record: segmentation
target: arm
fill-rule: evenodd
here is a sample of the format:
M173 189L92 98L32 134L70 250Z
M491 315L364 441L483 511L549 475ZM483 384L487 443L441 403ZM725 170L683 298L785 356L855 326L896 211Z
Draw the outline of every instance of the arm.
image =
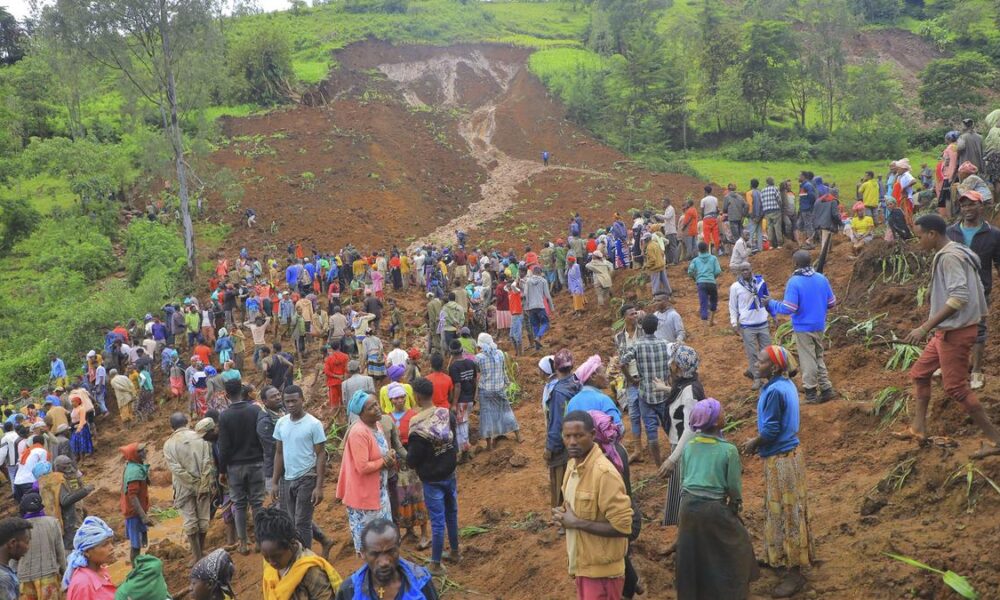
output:
M761 412L762 421L759 431L758 438L759 442L771 442L776 440L781 430L781 418L783 411L782 403L783 399L781 393L773 389L765 396Z
M739 307L738 290L735 284L730 290L728 305L731 325L734 328L738 328L739 324Z
M549 397L549 415L546 439L546 450L551 453L560 452L564 449L561 435L563 416L567 399L561 389L554 389Z
M772 313L777 314L792 315L798 311L799 300L797 290L791 281L786 288L783 300L779 302L775 300L769 300L769 307Z
M153 524L151 519L142 508L137 494L132 491L133 484L129 484L126 492L129 504L139 518L148 525Z
M91 486L83 486L75 491L69 491L68 487L64 485L60 489L60 497L59 501L63 511L70 510L72 506L90 494L95 489Z
M361 474L368 474L376 472L382 469L385 464L385 460L380 456L372 460L368 460L369 452L369 446L368 441L364 435L348 435L347 443L353 459L354 465Z
M674 328L677 333L676 337L676 341L680 343L684 342L686 338L686 331L684 327L683 322L678 312L675 309L669 317L672 322Z
M199 480L192 474L185 469L183 465L179 462L174 454L172 446L169 448L165 448L163 454L169 469L173 477L178 479L186 485L192 487L196 486Z
M676 465L680 461L683 450L687 443L697 435L695 431L689 427L685 427L684 431L679 439L677 444L666 461L668 463L672 466Z
M279 488L279 483L284 473L283 450L283 444L281 440L276 440L275 447L275 452L273 468L271 480L272 480L272 494L277 495Z
M727 476L727 493L731 502L737 504L742 502L742 467L739 452L734 446L728 451Z
M324 442L314 444L314 452L316 456L316 482L311 499L313 506L318 506L323 500L323 489L325 478L325 474L327 466L327 454L325 448L325 437ZM394 438L398 438L394 433Z
M409 441L409 445L406 457L406 462L409 467L415 469L424 463L432 455L433 451L428 442L419 436L415 435L411 435Z
M577 529L601 537L613 538L626 537L631 534L633 510L630 498L626 492L623 480L617 473L605 473L600 478L597 493L597 500L607 522L592 521L581 519L575 515L568 505L563 509L556 509L556 520L561 522L566 529Z

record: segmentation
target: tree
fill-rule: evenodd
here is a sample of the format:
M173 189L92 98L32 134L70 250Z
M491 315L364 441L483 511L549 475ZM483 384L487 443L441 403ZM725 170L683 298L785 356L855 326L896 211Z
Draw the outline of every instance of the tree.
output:
M847 67L843 95L845 100L842 106L842 119L863 132L871 132L877 129L883 116L897 114L899 109L897 100L900 96L901 86L888 67L879 64L875 58L869 58L859 65Z
M788 82L791 71L791 65L797 50L789 25L778 21L760 21L744 24L744 34L745 42L740 55L741 76L743 97L751 107L756 118L761 125L766 125L770 109L774 104L784 101L788 91Z
M98 64L121 73L142 97L159 110L163 126L173 150L189 275L193 277L195 270L195 252L187 167L185 160L184 141L178 118L179 108L177 75L188 63L202 67L214 57L214 53L205 50L218 42L217 22L212 18L219 8L215 0L63 0L53 7L44 10L58 10L67 24L67 31L82 42L81 49Z
M667 7L667 0L596 0L595 5L592 10L592 20L606 21L607 35L614 52L621 54L626 52L627 44L637 29L651 25L655 12Z
M24 31L13 15L10 14L4 7L0 6L0 65L12 65L25 56L24 46L25 38Z
M794 82L792 87L798 87L801 95L803 87L814 87L819 100L823 125L828 132L833 130L846 66L845 40L855 29L855 19L842 0L808 0L803 6L805 20L796 33L796 41L801 71L795 75L808 78L813 85ZM801 104L800 125L805 127L805 104Z
M292 67L290 42L284 32L273 25L254 30L253 35L245 36L235 41L231 46L227 60L230 72L237 82L238 92L241 100L266 105L278 103L288 98L295 77Z
M859 14L866 22L873 23L888 23L893 21L902 13L904 4L903 0L851 0L852 7L855 14Z
M715 123L717 132L721 132L723 128L723 113L720 105L726 100L720 96L720 85L726 71L737 60L739 47L734 40L738 39L738 33L731 20L726 18L715 4L716 0L703 0L702 8L698 18L699 38L696 43L699 49L697 58L702 78L700 94L702 104L707 104L710 108L711 115Z
M35 229L41 220L41 215L23 198L12 199L8 198L0 198L0 251L8 252L16 242L29 236Z
M996 75L989 60L981 54L973 52L964 52L949 58L931 60L920 74L920 83L918 91L919 104L928 119L940 121L954 121L965 116L970 111L979 111L985 103L984 91L995 83Z

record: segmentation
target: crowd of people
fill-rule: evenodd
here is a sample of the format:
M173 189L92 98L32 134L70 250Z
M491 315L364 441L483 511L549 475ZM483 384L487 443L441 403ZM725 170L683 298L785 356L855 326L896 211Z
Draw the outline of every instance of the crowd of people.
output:
M856 255L883 225L886 238L904 243L916 234L921 249L933 253L928 320L905 337L912 344L934 335L912 370L917 405L912 425L894 435L922 443L952 443L927 434L926 414L936 370L948 396L958 401L990 441L973 458L1000 454L1000 434L978 401L992 268L1000 268L1000 233L983 218L991 197L973 127L950 135L936 175L924 169L915 178L906 159L894 161L885 182L870 172L858 183L851 219L841 207L842 192L807 170L800 174L796 193L789 180L753 179L743 194L731 183L720 201L711 185L700 202L663 200L662 212L646 209L587 230L579 213L572 216L566 236L515 251L474 247L460 230L453 245L362 252L350 245L333 254L290 243L283 258L252 256L247 250L219 260L205 289L126 324L116 323L73 372L57 354L50 355L49 382L37 399L25 389L15 404L6 405L0 452L20 515L0 522L0 598L168 597L161 561L145 553L151 525L149 443L122 445L121 512L132 571L116 591L106 567L115 560L112 527L79 506L94 489L83 478L109 414L127 428L155 419L169 420L172 433L161 448L193 561L190 594L197 600L232 598L235 567L230 553L260 553L265 564L261 588L264 599L437 598L433 576L462 560L458 521L458 465L523 435L511 404L522 397L517 358L529 354L540 373L552 519L567 542L568 569L580 599L631 598L645 590L629 552L641 530L642 516L632 492L630 465L648 459L668 483L661 524L677 528L675 581L679 598L746 598L760 568L742 520L741 451L723 433L726 412L698 377L702 358L672 298L683 283L669 280L668 268L683 262L694 286L705 331L716 324L724 254L735 280L728 289L729 326L744 348L748 388L757 394L757 433L741 450L762 460L764 473L763 561L782 576L771 596L788 598L802 590L815 555L806 482L807 462L798 435L803 415L794 378L799 377L805 406L838 398L825 363L824 331L837 297L823 272L834 234L846 233ZM588 289L599 307L611 304L614 272L641 271L650 288L625 292L607 356L583 356L547 342L553 319L587 311ZM328 561L334 539L317 524L314 511L326 501L330 452L341 454L334 495L346 508L345 528L363 567L344 580ZM793 244L791 271L780 299L753 266L758 253ZM772 342L773 325L790 316L795 353ZM206 537L214 519L222 520L226 547L210 550ZM426 568L401 558L403 542L430 554ZM313 400L305 377L315 365L327 395ZM419 296L419 311L404 311Z

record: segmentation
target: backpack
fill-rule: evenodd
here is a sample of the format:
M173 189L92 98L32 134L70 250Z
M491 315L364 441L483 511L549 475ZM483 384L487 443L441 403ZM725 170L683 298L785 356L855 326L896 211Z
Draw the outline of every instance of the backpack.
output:
M302 266L298 276L297 283L301 286L307 286L312 283L312 279L310 275L308 270L303 266Z

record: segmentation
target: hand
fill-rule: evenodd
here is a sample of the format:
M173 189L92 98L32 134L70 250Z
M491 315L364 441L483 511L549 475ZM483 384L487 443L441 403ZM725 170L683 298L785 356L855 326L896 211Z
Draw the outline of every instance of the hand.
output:
M739 326L733 326L732 329L734 334L739 337L743 337L742 336Z
M761 442L760 437L755 437L745 443L742 448L744 453L749 455L756 454L758 448Z
M323 492L321 488L317 487L313 490L311 497L312 505L315 507L322 503L323 499Z
M227 475L225 474L220 474L219 477L219 481L220 485L224 486L228 486L228 482Z
M546 462L550 461L552 457L552 453L550 450L546 449L543 452L543 458Z
M671 391L670 386L661 379L657 378L653 378L653 383L654 391L667 393Z
M926 338L928 334L928 330L923 327L925 326L921 326L914 329L909 332L903 341L908 344L915 344L922 341Z
M153 526L154 524L154 520L147 514L146 516L145 514L142 520L145 525L149 526Z
M562 507L552 509L553 515L553 519L556 523L556 524L565 529L578 529L582 521L579 517L576 516L571 507L567 504Z
M279 487L278 483L272 482L272 489L270 493L270 500L272 504L276 504L280 502L280 496Z
M657 476L665 479L670 477L676 465L668 459L660 466L657 472Z

